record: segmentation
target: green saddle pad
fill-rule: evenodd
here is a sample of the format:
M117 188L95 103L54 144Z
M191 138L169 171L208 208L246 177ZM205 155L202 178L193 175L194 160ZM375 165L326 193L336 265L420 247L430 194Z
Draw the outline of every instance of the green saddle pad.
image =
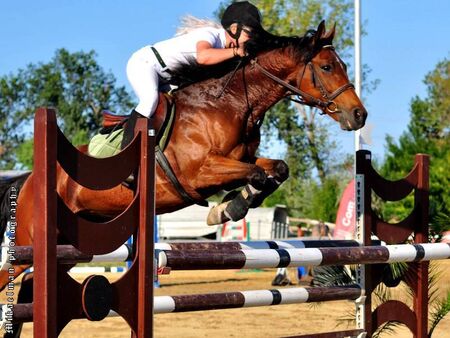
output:
M124 131L123 128L121 128L109 134L98 134L93 137L89 143L88 147L88 151L89 155L99 158L104 158L113 156L120 152L120 149Z

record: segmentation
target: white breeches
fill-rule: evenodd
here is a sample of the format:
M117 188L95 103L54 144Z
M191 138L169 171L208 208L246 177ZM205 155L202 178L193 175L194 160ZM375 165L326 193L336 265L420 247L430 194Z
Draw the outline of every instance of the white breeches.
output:
M136 52L131 56L127 64L126 71L128 79L133 89L139 100L139 103L135 109L139 114L149 118L155 111L158 103L159 91L159 72L161 71L161 67L149 46L147 46Z

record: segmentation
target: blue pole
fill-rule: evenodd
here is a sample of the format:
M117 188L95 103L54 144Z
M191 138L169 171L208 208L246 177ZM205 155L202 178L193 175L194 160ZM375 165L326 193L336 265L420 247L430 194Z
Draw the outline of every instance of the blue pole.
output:
M132 247L133 241L133 236L130 236L127 241L126 243ZM127 270L129 270L131 268L132 262L133 261L128 261L127 260L126 265Z
M158 226L158 217L159 216L155 215L154 226L154 243L156 243L159 241ZM158 279L158 276L155 276L154 287L155 288L159 288L161 287L160 283Z

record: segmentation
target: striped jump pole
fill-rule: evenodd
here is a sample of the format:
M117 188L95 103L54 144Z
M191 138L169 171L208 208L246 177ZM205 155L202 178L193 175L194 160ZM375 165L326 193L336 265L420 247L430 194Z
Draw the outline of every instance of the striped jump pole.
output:
M326 301L347 300L354 300L361 296L361 290L358 286L348 287L300 288L292 288L265 290L258 290L204 294L171 296L161 296L155 297L155 314L161 313L198 311L224 309L233 308L252 307L307 303Z
M132 260L133 256L132 246L125 244L110 253L101 255L88 255L81 252L71 245L57 245L56 253L58 263L71 264L97 262L123 262ZM33 246L18 246L16 247L2 247L2 259L0 265L0 270L8 269L11 264L17 265L22 264L33 264Z
M348 300L354 300L361 296L361 289L357 286L348 286L344 287L291 288L264 290L254 290L235 292L201 294L170 296L158 296L154 297L154 313L159 314L177 312L187 312L252 307L307 303L327 301ZM32 303L23 304L5 305L0 307L1 314L0 315L1 323L8 321L13 323L20 322L31 322L33 319ZM114 311L110 311L108 317L112 317L119 316ZM80 319L85 317L80 316Z
M155 248L161 250L176 250L180 251L201 250L223 251L236 250L268 249L278 249L301 248L335 247L355 247L360 246L359 242L355 240L305 240L291 239L293 240L249 241L210 242L183 242L161 243L156 243ZM373 245L380 245L382 241L377 240L373 241Z
M159 251L158 268L169 268L173 270L200 270L233 269L271 268L288 267L334 265L369 264L403 262L415 262L445 259L450 259L450 244L441 243L408 244L368 247L316 248L292 249L273 249L226 251L203 251L199 250L185 251Z
M326 247L354 247L359 246L358 241L348 240L286 240L284 241L269 241L231 242L184 242L162 243L155 243L155 248L159 250L170 250L185 251L200 250L223 251L237 251L246 250L269 249L311 248ZM124 244L113 252L102 255L88 255L81 252L70 245L57 245L57 259L59 263L64 264L89 263L100 262L122 262L131 261L133 257L132 247L128 244ZM12 247L2 246L1 251L1 255L0 270L6 270L12 263L17 264L33 264L33 246L28 246ZM373 245L379 245L381 241L375 241Z

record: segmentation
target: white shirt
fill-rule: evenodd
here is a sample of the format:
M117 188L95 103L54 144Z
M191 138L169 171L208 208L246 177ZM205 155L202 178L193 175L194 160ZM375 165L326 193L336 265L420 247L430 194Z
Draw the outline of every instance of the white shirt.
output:
M159 53L161 57L169 69L175 68L182 63L188 63L189 60L193 58L195 59L197 55L196 50L198 42L203 41L210 43L213 48L225 48L226 44L225 31L223 28L206 27L202 27L185 34L163 41L157 43L153 45Z

